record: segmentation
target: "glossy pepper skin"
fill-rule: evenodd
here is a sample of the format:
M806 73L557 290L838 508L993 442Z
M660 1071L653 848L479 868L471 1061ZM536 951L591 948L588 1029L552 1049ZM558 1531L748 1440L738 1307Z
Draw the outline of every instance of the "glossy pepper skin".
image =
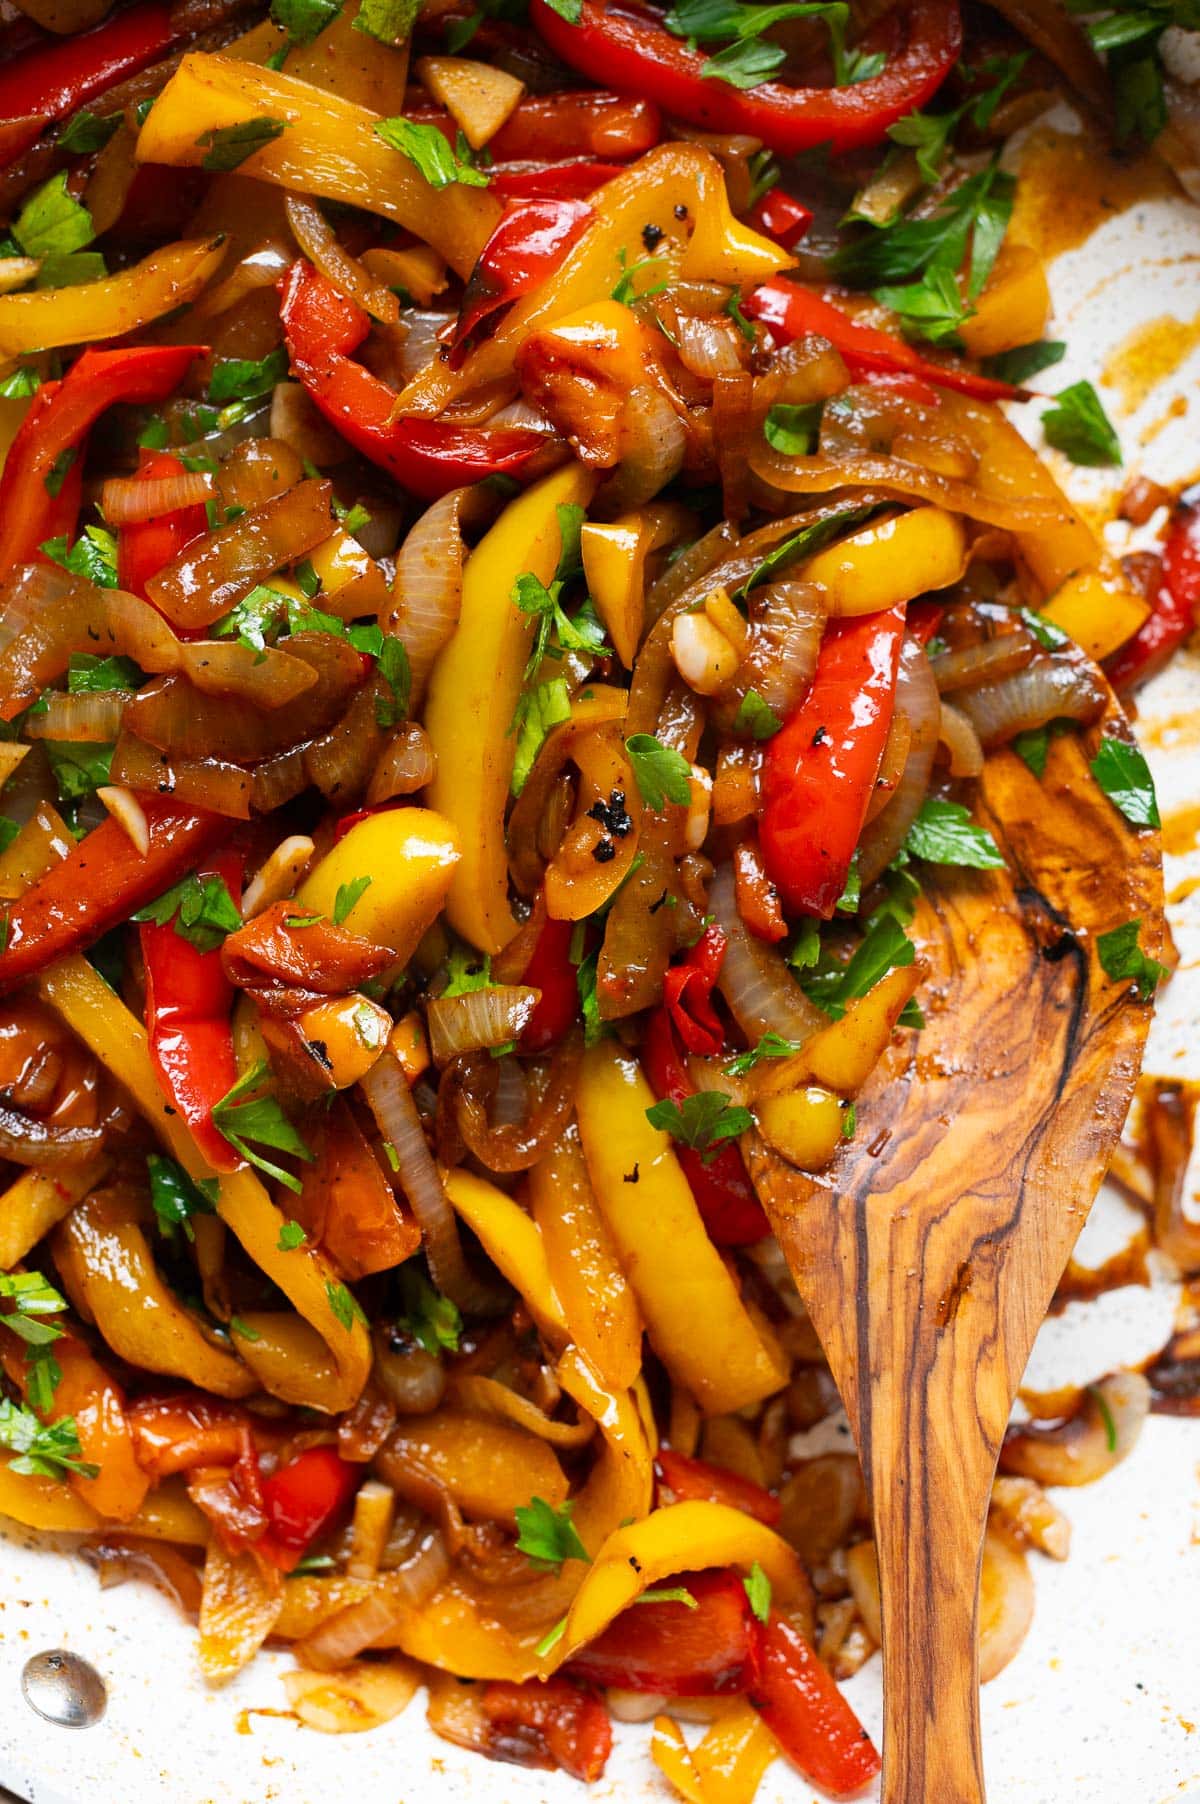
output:
M394 476L405 488L425 499L434 499L452 489L497 474L518 475L546 442L543 435L521 428L463 428L426 418L391 419L396 393L351 356L370 330L369 315L339 294L308 262L299 259L281 283L282 315L291 365L319 409L354 447Z
M362 1468L343 1460L330 1445L319 1445L307 1449L262 1481L263 1506L270 1526L267 1535L254 1544L256 1550L285 1572L293 1569L313 1539L332 1525L352 1499L360 1480Z
M746 316L766 324L780 345L810 333L826 338L840 352L852 377L870 374L907 374L935 386L952 389L980 399L995 400L1020 398L1012 385L959 368L929 362L899 337L856 322L833 303L797 283L776 278L759 285L742 305Z
M834 621L825 630L811 687L782 729L768 741L763 765L760 843L768 873L788 911L830 919L846 883L891 724L905 613L901 608Z
M54 532L55 498L45 486L58 461L66 452L75 452L72 470L81 464L83 443L93 423L114 404L124 402L155 403L174 393L193 358L205 354L205 346L139 346L107 350L86 349L62 380L44 383L34 398L9 451L0 480L0 578L36 555L39 545Z
M601 186L625 172L626 165L615 162L595 161L584 158L574 158L561 162L518 162L494 165L488 184L492 193L502 202L585 199Z
M595 216L593 209L582 199L534 199L511 204L485 246L465 286L453 343L452 365L460 361L468 340L491 315L540 285L554 273Z
M236 1083L237 1071L232 1035L234 989L224 973L220 946L203 952L178 933L172 921L162 925L144 921L139 930L146 980L146 1024L152 1060L163 1092L183 1117L205 1159L219 1171L232 1171L241 1162L212 1120L212 1108ZM241 888L242 860L238 854L225 854L201 864L198 875L219 875L236 900Z
M775 1527L780 1520L781 1508L778 1498L763 1487L735 1473L663 1447L659 1450L655 1464L660 1487L666 1487L678 1501L699 1500L723 1503L744 1511L769 1527Z
M66 955L82 950L181 879L229 832L228 820L200 809L179 807L163 797L140 796L149 831L149 850L141 855L119 822L108 817L84 837L62 861L51 867L8 907L8 941L0 955L0 995Z
M695 1610L672 1603L646 1602L623 1612L569 1663L567 1672L598 1685L674 1697L734 1695L753 1689L761 1675L761 1636L740 1575L726 1569L695 1573L677 1581L695 1598Z
M521 1037L520 1050L526 1054L542 1053L563 1039L579 1015L579 996L576 966L570 960L570 949L574 928L573 922L548 919L544 922L521 981L540 990L541 996Z
M800 239L804 237L813 223L813 212L778 185L767 190L755 203L748 216L751 224L789 249L793 249Z
M168 564L186 544L208 530L207 512L203 504L196 504L121 527L118 534L118 576L121 587L146 599L146 582ZM185 465L171 452L143 450L140 456L138 476L147 480L159 481L185 474Z
M763 1670L751 1697L790 1760L816 1785L836 1798L851 1797L876 1777L882 1764L872 1742L834 1681L800 1631L777 1612L772 1612L763 1637Z
M702 75L709 53L668 32L657 14L631 4L616 7L599 0L584 0L578 24L571 24L545 0L533 0L530 19L538 33L569 66L622 92L649 96L670 115L711 131L752 134L777 154L790 156L826 144L835 154L877 143L900 117L925 105L956 65L962 42L961 20L955 0L912 0L903 11L903 44L892 52L882 73L849 87L799 88L774 80L745 91Z
M710 924L682 961L668 969L664 979L664 1002L676 1034L688 1051L709 1057L721 1052L724 1042L723 1025L712 1004L712 993L717 981L727 948L726 936L717 926Z
M1160 669L1200 622L1200 491L1193 491L1182 499L1170 525L1164 547L1161 578L1150 615L1129 641L1106 662L1105 669L1113 686L1123 693L1140 684Z
M593 88L526 96L488 143L488 151L498 164L528 159L557 160L578 157L633 159L661 141L662 116L653 99L599 91ZM435 125L453 144L458 128L447 112L421 105L419 100L405 114L417 121Z
M45 123L64 119L93 101L117 83L141 71L166 53L183 34L172 23L171 8L154 0L118 12L90 31L37 44L0 69L0 119L29 120L29 131L5 143L2 160L10 163L35 141Z
M695 1150L677 1143L673 1149L710 1238L719 1246L747 1245L763 1238L770 1230L735 1142L722 1143L707 1162ZM670 1014L665 1006L649 1016L641 1050L641 1063L647 1079L659 1100L671 1100L681 1106L696 1090L675 1039Z

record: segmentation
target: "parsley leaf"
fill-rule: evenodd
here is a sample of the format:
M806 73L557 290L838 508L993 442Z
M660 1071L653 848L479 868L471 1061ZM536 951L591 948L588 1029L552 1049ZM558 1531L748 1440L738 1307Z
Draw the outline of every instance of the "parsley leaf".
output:
M176 932L201 952L212 951L222 943L227 934L236 931L242 924L241 915L223 879L212 872L201 877L193 873L132 916L133 921L164 925L173 922Z
M1139 746L1108 736L1103 736L1095 759L1091 761L1090 768L1099 786L1125 818L1135 825L1158 828L1161 824L1152 774Z
M455 1303L436 1289L416 1263L409 1261L399 1268L401 1307L400 1325L431 1355L436 1357L443 1351L454 1353L458 1351L462 1327L461 1313Z
M734 719L733 728L735 732L746 733L759 742L768 739L781 729L783 723L770 705L755 690L749 689L743 697Z
M119 655L105 657L86 653L70 653L68 674L68 692L72 694L89 693L132 692L139 686L143 674L132 659Z
M277 1243L277 1250L282 1251L295 1250L305 1244L307 1236L305 1230L300 1223L294 1220L287 1220L282 1226L279 1232Z
M915 948L894 912L879 910L870 918L865 937L845 965L821 956L801 981L806 994L834 1020L841 1018L849 1001L861 998L894 967L911 965L915 958Z
M28 1400L32 1408L44 1417L53 1406L54 1397L63 1375L61 1369L50 1344L27 1346L25 1365L25 1377Z
M0 1444L19 1455L10 1462L10 1470L20 1474L46 1477L59 1480L72 1473L91 1479L98 1475L99 1467L81 1459L81 1449L74 1417L65 1417L51 1424L43 1424L32 1410L0 1397Z
M348 1333L356 1322L366 1325L366 1317L356 1299L344 1283L327 1280L325 1287L327 1301L335 1318Z
M678 751L664 745L654 736L642 733L633 735L625 741L625 748L640 795L646 806L655 811L663 809L667 801L684 806L690 801L691 768L686 758Z
M645 256L629 264L626 251L623 246L616 255L621 273L611 292L611 299L625 306L631 306L635 301L652 298L665 291L670 284L670 267L661 255ZM633 279L646 269L657 271L666 269L667 273L662 280L639 286Z
M1027 729L1017 734L1011 742L1011 749L1016 753L1039 780L1043 777L1047 761L1050 735L1048 725L1039 728Z
M700 71L702 78L717 79L742 90L753 89L774 77L786 62L786 53L781 46L752 38L733 42L706 59Z
M910 856L932 863L982 869L1003 868L1004 860L990 832L972 822L968 809L963 804L927 796L912 824L902 847L901 859Z
M83 800L110 781L110 769L114 746L106 744L45 740L42 744L51 767L60 799L66 803Z
M62 1337L63 1329L40 1318L64 1312L68 1306L64 1297L37 1270L9 1274L0 1273L0 1298L15 1303L14 1311L0 1313L0 1324L10 1330L31 1347L45 1346Z
M1158 984L1167 973L1166 967L1148 955L1139 944L1141 919L1133 919L1098 937L1096 941L1097 954L1104 973L1114 980L1129 979L1136 985L1139 997L1144 1001L1151 998Z
M761 1037L756 1046L735 1056L724 1068L729 1077L739 1077L745 1075L764 1059L788 1057L800 1050L799 1043L789 1041L769 1030Z
M667 1131L675 1141L700 1153L705 1164L715 1157L723 1141L736 1137L753 1126L753 1118L749 1110L732 1102L729 1096L717 1091L698 1091L686 1097L681 1105L669 1099L660 1101L645 1112L651 1126Z
M755 1561L748 1576L744 1577L743 1584L752 1612L759 1622L764 1624L768 1621L771 1603L772 1591L770 1580L759 1563Z
M636 1605L642 1605L660 1603L679 1603L692 1610L699 1608L697 1599L685 1587L652 1587L641 1593L633 1600Z
M386 635L376 656L376 670L386 685L386 693L376 695L375 712L377 724L385 729L396 726L408 716L411 688L411 668L406 647L396 635Z
M1042 426L1047 442L1079 466L1118 466L1123 462L1120 442L1091 381L1082 380L1059 392L1054 404L1042 417Z
M369 35L386 44L398 45L410 36L419 10L419 0L361 0L359 10L354 20L354 29Z
M576 971L577 988L584 1025L585 1048L596 1044L606 1036L608 1029L599 1012L599 1000L597 991L599 946L579 961Z
M271 0L270 13L272 20L288 35L289 47L308 45L340 14L343 0Z
M74 155L91 154L103 148L121 125L121 116L118 112L101 117L85 107L74 114L58 134L55 147L62 152Z
M285 347L281 344L261 359L223 358L214 365L209 382L209 400L218 406L234 401L247 401L267 396L278 383L286 378L288 370L288 355Z
M695 44L732 38L734 42L708 59L700 71L703 77L723 80L741 89L750 89L778 74L788 55L781 46L759 41L763 33L794 18L823 19L829 29L836 86L842 86L862 77L854 53L847 54L844 37L850 10L843 0L786 0L774 5L741 5L738 0L678 0L663 21L669 30Z
M297 1178L253 1149L254 1145L267 1147L311 1163L314 1156L273 1096L250 1096L270 1075L266 1060L260 1060L238 1080L212 1110L213 1122L228 1142L246 1160L298 1193L302 1187Z
M43 479L43 485L50 496L56 499L61 492L63 485L75 462L78 455L78 447L68 447L57 455Z
M334 925L342 925L356 904L372 883L372 877L366 874L338 887L331 917Z
M0 399L26 398L36 393L40 387L42 379L36 369L28 366L20 366L0 379Z
M799 560L814 555L842 533L866 520L873 510L869 505L843 509L825 518L811 523L783 541L768 553L743 584L730 595L735 602L761 583L769 580Z
M437 127L398 117L381 120L375 126L376 133L391 147L407 158L431 187L438 190L454 184L486 188L489 176L453 150Z
M871 291L875 299L899 315L909 336L917 336L936 344L958 344L958 328L972 311L962 298L954 270L935 265L922 282L896 287L882 286Z
M564 678L554 678L523 691L513 720L517 741L510 786L513 797L520 796L543 743L552 727L570 719L571 711L568 687Z
M769 409L763 424L763 433L768 444L783 455L794 456L810 455L816 448L823 406L822 401L793 405L776 403Z
M90 211L68 192L68 173L63 169L34 192L25 203L11 228L12 235L25 255L42 259L74 253L90 244L95 235Z
M225 127L212 127L203 132L196 141L197 146L207 146L201 167L210 172L231 172L283 133L287 122L270 116L259 116Z
M575 25L579 24L582 17L582 0L545 0L551 9L569 23Z
M151 1199L159 1229L167 1238L173 1237L177 1227L182 1226L188 1240L194 1238L190 1217L199 1214L213 1214L216 1207L217 1179L210 1179L197 1183L178 1163L162 1154L148 1153L147 1170L150 1183Z
M1066 353L1067 347L1064 341L1038 340L983 359L983 369L987 375L1019 387L1042 371L1060 362Z
M571 1558L589 1564L591 1558L571 1520L575 1504L568 1500L557 1510L535 1495L527 1506L517 1506L514 1512L518 1530L517 1550L526 1555L538 1569L560 1572L563 1564Z
M89 525L72 546L65 535L44 542L40 547L42 552L70 573L84 578L102 588L116 588L118 583L116 538L111 532L101 526Z

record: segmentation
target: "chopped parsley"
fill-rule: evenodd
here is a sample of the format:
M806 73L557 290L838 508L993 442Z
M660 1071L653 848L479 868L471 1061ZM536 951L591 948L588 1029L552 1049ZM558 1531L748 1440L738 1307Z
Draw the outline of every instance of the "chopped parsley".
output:
M487 187L488 174L475 166L466 143L462 140L464 155L452 148L437 127L400 117L394 117L377 122L374 129L384 142L404 156L431 187L439 190L455 184L474 187Z
M1141 1001L1149 1000L1163 977L1167 975L1167 968L1144 951L1140 944L1141 919L1133 919L1108 932L1098 936L1096 942L1097 956L1106 975L1115 980L1128 979L1134 984Z
M196 1181L175 1161L159 1153L148 1153L147 1168L150 1185L152 1205L159 1230L169 1239L180 1226L189 1240L195 1238L190 1219L195 1215L215 1213L218 1184L216 1178Z
M248 159L282 134L287 121L269 116L258 116L226 127L206 129L196 140L197 147L206 147L201 166L207 171L225 173L235 170Z
M649 809L660 811L668 801L677 805L686 805L690 799L691 768L686 758L675 749L664 745L654 736L642 733L633 735L625 741L625 748L642 801Z
M337 891L331 917L334 925L342 925L354 907L372 883L372 876L366 875L354 879L340 886Z
M451 1299L441 1294L428 1279L417 1263L410 1261L400 1267L398 1272L401 1300L401 1313L397 1324L415 1339L426 1352L435 1357L444 1352L457 1353L463 1324L460 1311Z
M91 213L68 190L68 172L62 170L41 186L27 199L11 228L13 238L26 256L42 259L69 255L82 249L91 243L95 235Z
M775 403L768 411L763 424L763 434L768 444L784 456L808 456L816 449L824 402L818 401L794 405Z
M40 547L42 552L70 573L81 577L102 588L114 588L118 586L116 537L109 531L97 525L88 525L72 546L65 535L44 542Z
M987 375L1019 387L1042 371L1060 362L1066 353L1067 347L1064 341L1038 340L983 359L983 369Z
M193 873L132 916L133 921L162 925L173 924L176 932L201 952L209 952L221 945L227 935L241 927L242 918L223 879L214 873L199 876Z
M567 1500L557 1510L540 1497L534 1496L528 1505L517 1507L514 1512L518 1530L516 1545L518 1551L526 1555L538 1570L559 1572L566 1561L572 1559L590 1564L591 1558L572 1522L574 1502Z
M904 862L910 856L930 863L981 869L1003 868L1004 860L990 832L974 823L965 805L935 797L926 797L906 837L897 862Z
M214 405L223 406L231 402L259 399L271 393L276 384L286 378L288 371L287 349L281 344L261 359L222 358L214 365L209 383L209 399Z
M73 155L83 155L97 152L107 144L121 124L121 115L117 113L101 116L84 107L73 115L66 125L59 131L55 147L61 152Z
M282 1251L295 1250L305 1244L307 1237L306 1232L300 1223L294 1220L286 1220L280 1229L277 1242L277 1250Z
M744 1577L743 1584L752 1612L758 1621L764 1624L768 1621L772 1595L772 1587L769 1579L759 1562L755 1561L748 1576Z
M314 1157L275 1098L269 1095L253 1095L270 1076L269 1065L262 1059L238 1080L212 1110L212 1120L229 1144L247 1161L297 1193L302 1188L300 1180L265 1156L260 1149L264 1147L310 1162Z
M700 1154L704 1163L710 1163L719 1150L722 1142L736 1137L753 1126L753 1117L747 1108L733 1103L728 1095L717 1091L698 1091L686 1097L681 1105L666 1098L646 1110L646 1118L653 1127L666 1131L674 1140Z
M773 709L754 689L747 691L740 704L733 724L734 732L747 734L757 741L767 740L780 730L783 723Z
M82 1451L74 1418L65 1417L51 1424L44 1424L33 1411L0 1397L0 1444L18 1455L10 1463L10 1470L22 1475L41 1476L61 1481L69 1475L92 1479L98 1475L99 1467L81 1459Z
M1161 824L1152 774L1140 748L1134 744L1105 735L1101 740L1097 755L1089 766L1099 786L1126 819L1136 826L1157 828Z
M1047 442L1078 465L1098 467L1118 466L1123 462L1120 442L1091 381L1082 380L1071 385L1056 395L1054 405L1042 415L1042 426Z
M344 1283L327 1280L325 1287L327 1301L335 1318L344 1329L349 1332L355 1324L366 1325L366 1317L356 1298Z

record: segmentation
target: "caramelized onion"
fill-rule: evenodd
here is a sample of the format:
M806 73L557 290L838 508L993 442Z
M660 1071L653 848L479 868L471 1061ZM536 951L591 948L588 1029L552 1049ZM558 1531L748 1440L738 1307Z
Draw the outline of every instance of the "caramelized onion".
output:
M43 698L44 709L28 717L24 728L27 738L86 743L105 743L113 741L119 732L128 698L123 692L88 692L72 695L50 690Z
M303 557L332 533L334 522L331 511L332 488L328 482L308 479L219 529L193 541L145 584L151 599L173 625L189 628L203 627L219 619L256 585L278 570Z
M903 774L887 806L866 826L859 844L859 869L863 885L874 882L899 851L927 793L938 740L940 709L936 686L924 648L914 639L907 636L902 646L896 692L896 711L908 721L909 747Z
M246 772L233 764L211 759L168 758L167 754L124 731L114 749L110 770L113 781L134 790L159 795L171 795L181 802L210 809L216 813L243 820L250 819L251 785Z
M982 643L942 653L930 661L939 691L944 694L1008 676L1025 667L1036 654L1036 647L1025 633L1010 633Z
M100 1127L62 1126L32 1118L0 1101L0 1156L22 1166L43 1169L56 1169L76 1163L95 1153L103 1141L103 1131Z
M1005 1471L1036 1479L1042 1484L1075 1486L1090 1483L1106 1474L1132 1452L1150 1408L1151 1392L1146 1378L1139 1372L1118 1372L1089 1387L1081 1396L1079 1410L1057 1426L1030 1425L1010 1430L1001 1449L1000 1466Z
M429 784L435 775L436 759L428 734L418 722L406 721L394 731L383 751L368 785L365 799L368 806L376 806L395 797L412 795Z
M430 1528L404 1563L374 1581L368 1596L341 1609L295 1647L297 1655L307 1666L320 1670L332 1670L341 1667L396 1628L404 1617L424 1606L449 1572L450 1558L438 1529Z
M395 1056L388 1051L374 1065L360 1085L380 1131L394 1151L396 1177L422 1229L423 1246L435 1285L465 1313L487 1313L498 1300L495 1292L474 1278L466 1263L453 1211L426 1141L424 1130L402 1069Z
M522 985L497 985L448 998L438 998L428 1004L426 1015L432 1053L436 1064L443 1065L460 1054L502 1046L519 1039L530 1020L541 996L540 990Z
M782 721L791 714L811 682L815 669L826 617L822 593L816 586L787 578L751 591L752 633L750 651L737 672L736 691L740 700L752 688Z
M101 1589L107 1589L134 1576L146 1578L160 1587L189 1615L198 1615L201 1599L201 1573L179 1549L167 1543L116 1533L85 1544L81 1551L85 1561L96 1568Z
M939 740L947 749L949 756L949 768L952 776L973 779L983 770L984 755L974 728L963 713L943 700L940 705L938 735Z
M643 506L681 471L687 446L687 430L669 398L660 389L641 384L630 391L623 405L621 424L621 459L617 474L609 484L607 494L612 506L626 509Z
M506 1174L527 1170L554 1145L570 1118L583 1048L582 1033L576 1027L557 1049L543 1093L527 1118L515 1123L489 1123L487 1106L499 1080L494 1061L466 1055L443 1076L443 1087L447 1092L447 1106L454 1109L458 1129L471 1153L493 1172Z
M100 501L102 515L110 526L115 527L151 520L171 512L203 503L215 496L214 478L208 472L185 472L164 478L110 478L103 483Z
M739 372L743 365L736 327L731 319L678 314L675 326L678 355L685 368L696 377L710 382L721 375Z
M407 651L411 672L411 706L418 707L435 658L454 632L460 614L463 567L466 553L462 527L481 520L488 504L475 488L459 488L441 497L420 516L398 551L391 609L379 615L382 631L399 636Z
M708 901L716 923L726 936L726 951L718 981L722 993L749 1044L756 1044L767 1031L801 1045L828 1024L828 1017L806 997L778 952L749 934L737 910L734 871L727 863L715 872Z
M1011 677L958 694L956 704L974 729L984 750L1009 741L1021 732L1039 727L1059 717L1089 723L1101 713L1105 704L1104 691L1088 665L1082 661L1041 658Z
M873 489L886 495L914 497L1007 531L1032 533L1066 523L1064 511L1046 498L1028 497L1021 499L988 493L979 485L943 474L900 458L863 450L852 450L836 457L821 453L808 457L790 457L775 451L761 439L754 442L749 455L750 469L758 478L783 494L819 494L838 489Z
M399 317L399 299L389 288L374 279L359 261L345 250L316 202L303 194L289 193L285 200L285 210L289 226L299 247L334 288L381 323L388 325L395 324Z

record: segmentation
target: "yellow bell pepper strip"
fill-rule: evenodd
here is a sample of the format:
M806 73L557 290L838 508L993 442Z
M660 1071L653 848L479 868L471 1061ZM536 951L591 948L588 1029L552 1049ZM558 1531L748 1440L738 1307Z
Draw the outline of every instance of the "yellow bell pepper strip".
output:
M69 1487L55 1480L36 1475L14 1472L8 1460L0 1463L0 1516L42 1531L92 1533L101 1527L103 1518Z
M1150 603L1131 590L1114 574L1105 577L1099 570L1087 570L1070 577L1040 610L1043 616L1075 640L1091 659L1098 662L1110 656L1136 634L1150 616Z
M661 1772L690 1804L751 1804L766 1769L782 1750L754 1707L741 1698L731 1699L697 1745L690 1752L679 1727L668 1715L655 1718L650 1754Z
M472 1415L443 1406L429 1415L402 1418L390 1437L379 1465L385 1476L390 1466L433 1479L440 1488L444 1488L467 1517L516 1525L515 1510L537 1495L556 1509L568 1495L568 1482L550 1445L531 1433L494 1418Z
M962 518L935 506L921 506L873 523L844 538L807 561L795 574L825 590L831 616L854 616L882 612L928 592L945 588L961 580L969 555Z
M108 1169L109 1161L102 1157L64 1167L56 1173L30 1168L22 1171L0 1197L0 1271L8 1272L28 1255L34 1246L71 1211L78 1202L101 1183Z
M716 1567L735 1567L747 1574L757 1562L771 1583L772 1595L781 1605L806 1592L807 1582L797 1555L781 1536L734 1507L705 1501L688 1501L658 1508L644 1519L612 1532L589 1568L569 1610L563 1638L566 1659L594 1639L644 1592L681 1573Z
M251 1258L286 1295L303 1320L271 1313L252 1318L259 1340L240 1340L239 1352L267 1389L287 1401L332 1414L350 1408L362 1391L372 1362L369 1336L359 1310L333 1307L345 1292L338 1274L317 1247L279 1250L279 1238L286 1219L251 1169L243 1167L221 1177L216 1210ZM144 1028L86 960L78 955L59 960L39 976L39 992L129 1093L141 1113L159 1133L170 1152L196 1182L216 1176L200 1154L182 1118L170 1107L156 1079Z
M596 479L573 463L547 477L512 502L469 556L464 572L460 618L453 636L437 658L430 679L424 722L438 762L427 792L430 806L454 824L462 853L447 896L446 915L452 928L484 953L497 954L518 929L509 904L504 819L516 744L512 730L535 621L510 600L517 578L528 571L547 584L552 580L562 547L557 507L588 504Z
M541 1234L550 1275L575 1341L611 1389L622 1390L632 1384L641 1367L642 1324L635 1297L617 1258L612 1238L593 1194L577 1126L571 1122L553 1149L531 1169L529 1184L534 1217Z
M80 1203L55 1233L55 1261L66 1290L77 1309L96 1326L110 1348L131 1365L179 1378L225 1397L241 1398L258 1389L258 1380L238 1358L222 1348L164 1284L155 1264L147 1236L137 1218L136 1199L115 1186Z
M787 1383L787 1367L781 1352L752 1321L729 1271L709 1237L668 1135L646 1120L656 1098L637 1061L609 1041L586 1052L577 1095L579 1130L596 1198L636 1296L653 1347L675 1379L689 1391L707 1414L727 1413L763 1399Z
M0 362L15 358L33 345L46 349L120 337L147 325L195 298L221 265L225 250L220 240L182 240L153 252L140 262L116 274L63 289L34 290L0 297Z
M573 1449L586 1445L595 1433L595 1423L587 1416L574 1423L558 1421L549 1416L530 1400L499 1380L477 1374L452 1375L448 1390L449 1401L472 1414L498 1417L556 1447Z
M671 1717L664 1715L655 1717L650 1746L651 1758L679 1795L690 1804L708 1804L708 1799L682 1731Z
M1031 246L1004 240L993 269L972 313L961 322L958 333L969 356L981 359L1041 339L1050 313L1051 299L1043 261Z
M374 944L391 948L399 963L406 963L440 912L460 861L459 835L451 821L430 808L402 807L366 816L344 833L304 880L295 897L295 913L318 912L333 919L339 891L368 877L369 882L340 920L340 925Z
M675 142L651 149L632 169L597 190L590 202L597 216L547 284L516 303L489 340L475 349L454 372L441 364L420 374L402 393L398 412L439 413L450 400L508 375L518 348L532 332L608 299L622 276L622 258L629 266L644 255L643 232L659 231L662 265L681 279L753 285L794 261L778 246L735 219L729 205L723 172L715 156L698 145Z
M284 122L284 129L240 164L240 173L296 191L360 207L395 221L438 250L461 277L468 276L499 218L500 206L484 189L455 183L439 191L430 186L411 161L387 145L375 130L379 117L365 108L294 77L217 54L189 54L158 97L139 134L137 153L139 162L203 167L210 148L208 134L263 118Z
M852 1097L862 1087L882 1056L904 1008L928 973L925 959L915 959L910 965L894 967L863 996L847 1003L844 1016L819 1031L794 1058L763 1062L755 1071L755 1094L760 1098L787 1093L804 1084L815 1083L843 1097Z
M843 1138L843 1110L838 1098L827 1090L816 1086L807 1086L763 1098L756 1106L755 1114L760 1133L768 1145L790 1163L806 1171L819 1172L830 1163Z
M445 1191L459 1217L473 1230L487 1255L524 1299L537 1325L553 1346L564 1346L569 1337L568 1321L552 1282L539 1226L512 1198L488 1181L461 1168L445 1173Z
M657 504L623 515L608 523L585 523L581 533L581 554L589 592L622 665L630 670L643 634L645 602L645 563L650 553L684 536L695 517L686 510L671 504Z

